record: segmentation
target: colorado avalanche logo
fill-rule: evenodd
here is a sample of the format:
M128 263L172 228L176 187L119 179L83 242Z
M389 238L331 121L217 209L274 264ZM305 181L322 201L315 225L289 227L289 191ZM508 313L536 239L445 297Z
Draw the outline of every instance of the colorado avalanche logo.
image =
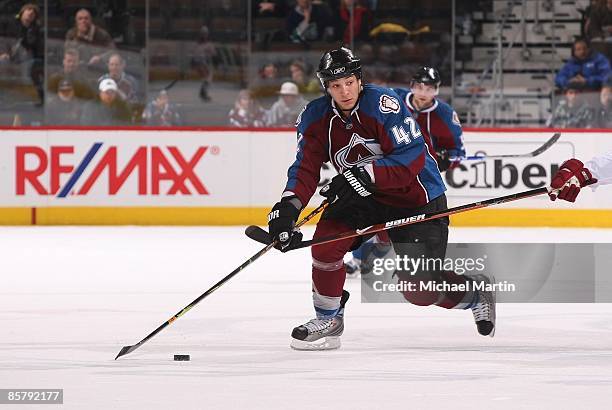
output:
M367 139L360 137L357 133L353 133L350 141L348 145L338 150L334 156L334 163L342 170L344 170L357 165L364 165L382 157L382 151L378 142L373 139Z
M379 107L380 111L384 114L391 113L400 113L400 104L398 100L394 97L384 94L380 98L379 103Z

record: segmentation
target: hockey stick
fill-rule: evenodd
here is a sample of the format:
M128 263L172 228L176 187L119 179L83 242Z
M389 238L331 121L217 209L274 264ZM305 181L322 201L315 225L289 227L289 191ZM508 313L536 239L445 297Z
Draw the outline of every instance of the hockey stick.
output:
M266 253L276 245L276 240L267 245L218 282L172 317L136 344L123 347L118 354L115 359L116 360L120 357L128 354L137 349L177 319L186 313L202 300L218 289L233 277L260 257ZM325 209L327 202L324 202L295 225L298 228L310 220L316 215Z
M509 195L476 202L440 211L429 213L416 215L404 218L370 226L366 228L343 232L336 235L304 241L294 247L292 250L333 242L344 239L366 235L390 229L441 218L450 215L478 209L513 201L548 193L548 187L540 188L521 192Z
M561 137L561 133L556 133L541 146L535 150L529 153L523 154L512 154L490 155L478 155L468 156L464 158L459 158L462 160L479 160L501 158L528 158L537 156L541 154L548 149Z
M540 188L509 195L481 201L427 214L422 214L374 225L363 229L358 229L341 233L337 235L304 241L303 241L290 250L303 248L326 243L334 242L343 239L370 234L394 228L440 218L450 215L513 201L539 195L544 193L548 193L548 187ZM245 232L248 237L262 244L269 244L271 241L268 232L258 226L252 225L247 228ZM560 190L551 190L552 193L558 192Z

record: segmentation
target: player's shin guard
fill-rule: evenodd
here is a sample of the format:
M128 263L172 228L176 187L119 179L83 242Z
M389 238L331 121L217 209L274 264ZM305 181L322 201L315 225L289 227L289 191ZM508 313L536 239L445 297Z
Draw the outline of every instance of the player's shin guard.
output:
M343 290L338 311L332 317L324 317L312 319L306 323L293 329L292 334L291 348L298 350L328 350L337 349L341 346L340 339L344 329L344 307L350 295L348 291Z

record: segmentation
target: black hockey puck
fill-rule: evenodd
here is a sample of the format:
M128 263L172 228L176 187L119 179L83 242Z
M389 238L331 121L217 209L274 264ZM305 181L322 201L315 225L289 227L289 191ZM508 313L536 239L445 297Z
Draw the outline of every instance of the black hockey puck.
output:
M174 361L190 361L190 355L186 355L176 354L174 356Z

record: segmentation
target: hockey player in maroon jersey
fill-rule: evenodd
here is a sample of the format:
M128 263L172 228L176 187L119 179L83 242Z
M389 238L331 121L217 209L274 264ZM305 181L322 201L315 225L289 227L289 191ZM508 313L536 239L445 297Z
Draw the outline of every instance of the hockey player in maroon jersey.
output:
M450 105L434 97L438 96L441 79L438 71L432 67L423 66L419 68L412 78L409 89L396 88L394 89L406 104L412 115L416 120L419 126L431 148L435 151L440 172L456 167L465 155L465 150L462 137L462 128L457 114Z
M300 242L302 234L293 229L301 211L308 203L317 188L322 164L329 160L339 173L321 192L330 203L317 225L314 238L325 237L349 230L417 214L446 209L445 187L434 158L429 151L419 128L405 105L393 90L363 83L360 60L348 49L344 47L327 52L322 56L317 73L326 95L309 103L297 119L297 152L295 162L288 168L288 180L280 201L275 204L268 216L270 234L281 250L287 251ZM293 329L291 346L296 349L317 350L338 348L344 327L344 307L349 293L343 290L345 275L343 257L346 252L357 247L361 241L350 238L312 247L312 287L315 318ZM404 297L416 305L436 305L446 308L471 308L480 334L493 334L495 318L494 296L491 292L472 290L466 291L424 292L404 292ZM390 230L389 234L398 255L414 255L416 245L425 258L445 258L448 232L448 217ZM480 279L447 272L416 272L415 276L398 273L401 281L423 281L437 275L435 279L461 285Z

